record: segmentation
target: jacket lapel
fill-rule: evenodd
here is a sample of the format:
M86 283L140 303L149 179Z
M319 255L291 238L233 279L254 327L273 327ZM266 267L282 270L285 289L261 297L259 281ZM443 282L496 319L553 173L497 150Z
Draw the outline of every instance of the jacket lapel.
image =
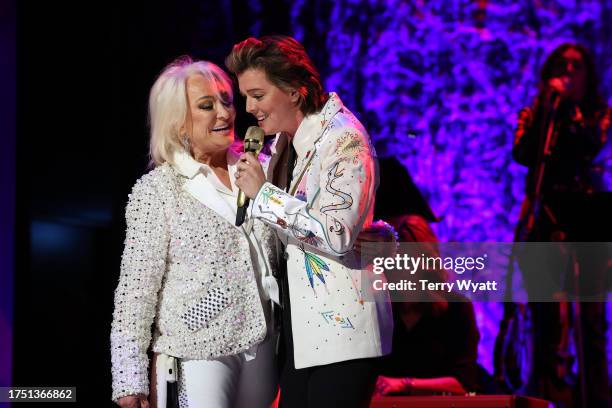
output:
M330 91L328 100L321 111L319 113L307 116L300 125L292 142L298 155L298 161L294 170L294 177L290 187L290 192L294 192L308 169L309 165L316 153L319 141L328 127L332 119L344 106L336 93Z
M200 202L214 211L233 225L235 223L236 213L231 210L224 198L220 196L216 189L206 178L201 172L193 178L189 180L184 184L183 189L190 194Z
M208 168L204 167L190 156L184 152L175 152L174 159L174 167L179 173L188 178L187 182L183 185L183 189L203 204L215 212L234 226L236 214L234 209L230 207L223 197L219 193L206 177L205 173L212 170Z

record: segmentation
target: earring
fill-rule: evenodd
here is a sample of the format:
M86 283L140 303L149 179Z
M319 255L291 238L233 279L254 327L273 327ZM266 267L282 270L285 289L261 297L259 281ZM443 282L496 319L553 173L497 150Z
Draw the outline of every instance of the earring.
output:
M190 153L190 145L189 138L187 134L183 134L182 139L181 137L181 142L185 151L188 153Z

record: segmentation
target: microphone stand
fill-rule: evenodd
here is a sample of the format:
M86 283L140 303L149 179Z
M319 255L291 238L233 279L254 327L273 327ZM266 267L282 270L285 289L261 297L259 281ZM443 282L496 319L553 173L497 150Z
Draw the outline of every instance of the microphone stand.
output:
M548 124L543 149L539 158L537 170L536 187L534 193L533 207L530 212L525 231L526 237L532 232L535 220L539 214L540 208L542 204L542 195L541 188L546 164L552 155L552 150L556 144L556 139L558 134L555 129L557 118L558 107L561 99L557 94L554 100L550 118ZM586 408L586 384L583 340L579 291L580 266L574 249L571 250L571 260L574 283L575 298L572 302L574 307L574 328L576 335L576 350L578 361L580 396L581 406ZM567 316L563 319L563 313L560 313L561 319L560 323L569 325ZM547 210L553 224L557 224L553 215Z
M505 360L505 356L510 345L508 337L510 331L516 332L524 342L526 340L524 335L528 310L525 306L512 301L512 283L514 271L514 263L517 257L516 245L513 245L509 258L508 268L505 281L504 311L499 330L494 347L494 377L512 392L522 391L530 384L522 383L516 386L511 383L512 379L508 375L508 368ZM547 162L552 154L552 150L556 143L557 133L555 128L557 123L557 112L561 99L559 95L555 94L551 109L546 115L548 119L543 121L540 130L540 145L534 174L536 182L534 191L528 195L529 203L526 216L520 218L514 236L514 242L526 242L533 231L534 226L541 209L542 201L542 185ZM530 366L527 381L531 376L532 366ZM519 364L517 374L521 377L521 368ZM533 356L528 356L533 364ZM552 221L557 223L553 216Z
M535 175L536 185L530 201L530 205L528 209L526 224L522 231L517 231L519 234L519 242L526 241L533 230L536 219L539 215L542 203L542 186L546 165L552 154L552 150L556 143L557 133L555 129L557 121L557 113L561 98L556 94L550 111L548 120L543 122L542 131L546 125L544 143L541 150L540 148L536 164Z

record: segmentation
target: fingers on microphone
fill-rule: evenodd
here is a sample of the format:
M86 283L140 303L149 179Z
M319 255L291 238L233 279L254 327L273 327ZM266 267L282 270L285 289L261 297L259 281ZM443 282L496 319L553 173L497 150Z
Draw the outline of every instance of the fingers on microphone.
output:
M240 160L243 161L256 159L253 152L243 152L240 156Z
M243 171L247 170L248 167L248 163L244 161L241 161L237 163L237 170L239 171Z

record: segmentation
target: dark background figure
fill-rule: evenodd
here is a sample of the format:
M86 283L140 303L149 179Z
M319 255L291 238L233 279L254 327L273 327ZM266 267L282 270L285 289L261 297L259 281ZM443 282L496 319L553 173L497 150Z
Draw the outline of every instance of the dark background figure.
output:
M479 336L473 307L470 301L460 294L428 291L422 297L403 292L392 294L394 321L393 352L383 359L381 373L385 378L380 378L377 386L378 392L384 394L455 393L459 394L471 391L481 391L478 378L477 351ZM408 248L409 255L417 257L422 254L435 257L440 256L437 238L428 223L439 221L404 166L393 157L379 159L380 183L376 198L375 218L388 221L397 231L400 243L418 243L418 248ZM387 281L394 282L409 279L416 282L420 279L427 279L432 282L447 282L446 270L417 271L414 275L393 271L387 272Z
M512 154L516 161L528 167L526 183L526 196L517 230L517 240L536 242L579 242L610 241L607 225L609 219L610 199L602 191L602 169L594 165L593 161L605 143L611 112L600 92L599 82L592 56L586 48L579 44L567 43L556 48L547 58L542 67L538 94L533 105L520 111ZM530 303L533 321L535 344L533 374L529 392L557 401L565 406L580 404L580 381L570 380L572 357L569 348L568 334L571 323L571 304L552 302L557 293L544 287L543 262L556 262L560 257L550 253L550 258L527 248L518 259L528 295L549 298L549 303ZM605 302L580 303L581 323L575 322L575 330L580 330L583 337L577 337L577 356L584 352L584 372L586 407L607 407L609 402L608 372L606 352L606 329ZM607 287L605 261L599 265L588 262L587 256L576 253L580 269L579 292L583 294ZM565 275L571 276L572 271L565 272L566 265L559 264L556 280L562 284Z

